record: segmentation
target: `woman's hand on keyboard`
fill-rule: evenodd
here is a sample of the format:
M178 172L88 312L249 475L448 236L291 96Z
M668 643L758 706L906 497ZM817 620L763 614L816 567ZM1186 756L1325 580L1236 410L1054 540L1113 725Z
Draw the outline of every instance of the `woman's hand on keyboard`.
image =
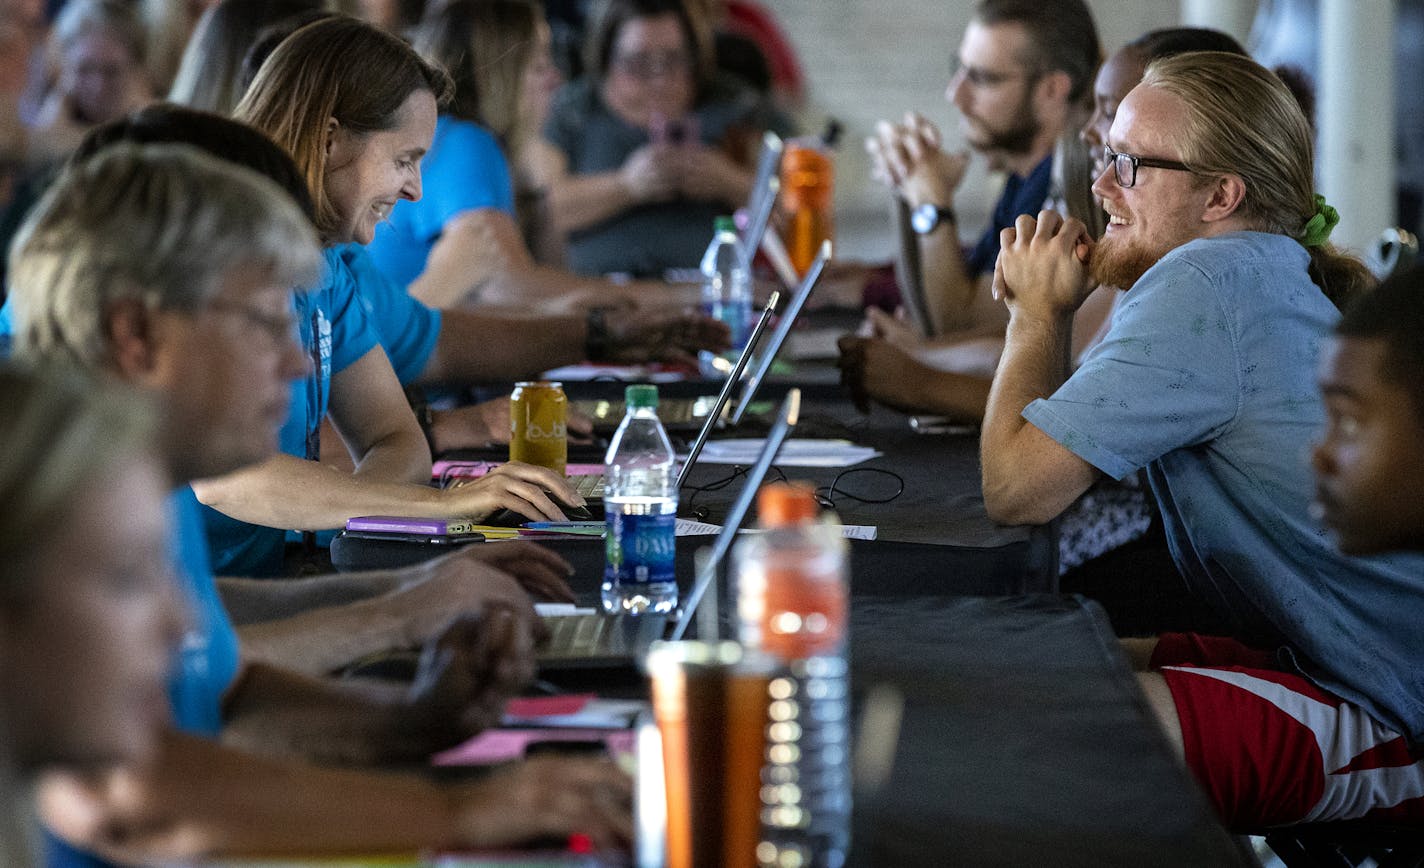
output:
M548 469L520 462L509 462L476 479L462 480L441 493L449 507L447 515L481 519L502 508L511 510L532 520L565 521L566 517L556 502L572 506L586 506L585 500L575 492L564 477Z

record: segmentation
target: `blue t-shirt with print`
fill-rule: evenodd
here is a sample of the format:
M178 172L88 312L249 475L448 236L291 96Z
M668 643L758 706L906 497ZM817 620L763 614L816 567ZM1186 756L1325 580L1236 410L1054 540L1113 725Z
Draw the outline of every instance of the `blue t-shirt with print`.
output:
M320 285L309 291L294 294L294 307L302 345L310 359L308 375L293 382L288 417L279 434L280 452L300 458L316 459L316 432L327 412L332 374L340 372L380 344L359 293L355 278L335 247L324 251L325 272ZM285 530L265 527L236 520L206 506L202 511L212 556L212 567L218 575L266 577L281 574L285 547Z
M180 583L189 607L189 625L170 676L168 689L175 726L183 732L216 739L222 727L222 698L236 677L241 661L237 634L221 601L209 561L200 506L190 487L184 486L171 493L167 503L172 531L170 541ZM45 864L51 868L94 868L111 864L98 857L76 849L47 834Z
M976 277L992 272L1000 250L1000 234L1003 229L1011 227L1020 215L1027 214L1036 216L1048 200L1052 186L1052 173L1053 155L1040 162L1027 176L1010 175L995 208L989 225L966 257L966 266L969 274Z
M452 217L465 211L491 207L513 215L513 185L507 161L494 135L477 124L447 116L438 119L431 147L421 163L422 197L418 201L398 200L386 221L378 225L369 250L376 267L399 287L405 288L423 272L431 249Z
M410 296L404 287L396 284L377 268L367 248L357 244L347 244L336 248L338 254L349 270L359 290L359 297L399 380L403 386L413 383L425 369L438 341L441 325L441 312Z
M1281 235L1242 232L1191 242L1170 252L1138 281L1119 305L1108 333L1072 377L1049 398L1029 403L1022 416L1059 443L1115 479L1144 468L1161 512L1174 560L1193 591L1230 618L1240 639L1276 645L1302 672L1417 742L1424 736L1424 643L1418 640L1424 617L1424 556L1415 554L1354 558L1339 554L1325 530L1307 514L1314 484L1304 451L1321 433L1325 417L1315 377L1317 357L1339 314L1307 276L1308 254L1300 244Z

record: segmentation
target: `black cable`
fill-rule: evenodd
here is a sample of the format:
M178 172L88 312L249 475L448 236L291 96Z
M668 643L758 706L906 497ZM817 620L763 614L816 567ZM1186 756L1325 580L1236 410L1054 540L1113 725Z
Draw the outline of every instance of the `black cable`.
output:
M691 508L700 494L722 490L749 473L751 466L734 465L730 474L702 485L683 484L683 489L692 492L686 501L686 506ZM780 468L774 465L768 469L767 481L787 482L788 478Z
M883 504L892 502L905 492L905 480L900 475L882 468L850 468L840 472L828 486L823 486L814 490L817 501L823 508L838 509L836 496L866 504ZM895 492L887 496L879 496L871 494L859 494L840 487L842 480L855 474L877 474L894 480L896 484Z

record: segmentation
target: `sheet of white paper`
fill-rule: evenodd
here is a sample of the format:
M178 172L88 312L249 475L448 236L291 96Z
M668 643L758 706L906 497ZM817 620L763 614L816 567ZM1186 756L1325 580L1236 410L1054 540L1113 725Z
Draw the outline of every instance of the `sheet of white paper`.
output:
M722 530L721 526L704 522L700 522L688 519L678 518L675 522L675 536L714 535Z
M825 468L848 467L882 455L877 450L844 440L793 439L787 440L782 446L774 463L779 466L820 467ZM703 463L743 465L752 465L758 456L764 441L760 439L733 438L708 442L698 460Z
M590 365L576 364L550 370L543 373L540 379L574 382L583 382L595 380L613 380L633 382L668 383L679 382L687 378L683 372L651 369L645 366Z
M723 526L709 523L696 522L684 519L677 519L676 532L678 536L695 535L711 535L719 533ZM859 525L842 525L840 528L842 537L849 539L875 540L879 534L877 526ZM740 533L761 533L760 528L743 529Z

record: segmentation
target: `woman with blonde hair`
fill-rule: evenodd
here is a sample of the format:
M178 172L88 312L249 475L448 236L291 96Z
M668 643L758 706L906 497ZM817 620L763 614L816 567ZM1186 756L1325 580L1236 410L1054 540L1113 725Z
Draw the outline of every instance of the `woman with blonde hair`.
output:
M0 510L6 518L0 525L0 806L0 867L32 865L35 826L28 791L36 775L54 769L89 771L145 759L152 753L165 718L164 680L184 622L168 560L165 507L166 475L148 447L154 431L149 406L135 394L98 386L64 370L31 371L0 367L0 444Z
M545 468L511 462L469 485L443 490L429 489L430 457L427 445L444 446L428 428L429 445L405 403L400 384L515 380L610 349L653 351L721 344L720 333L689 317L640 324L629 319L598 332L599 323L581 314L537 317L430 310L375 273L363 248L397 202L422 197L420 162L431 145L439 106L449 91L448 77L396 37L359 20L339 16L306 25L281 42L260 68L235 115L268 136L293 157L315 204L315 225L324 243L327 274L315 291L300 296L303 339L313 358L314 376L297 391L282 436L283 455L252 470L196 486L199 498L222 514L209 513L208 526L220 572L253 575L279 571L286 528L337 529L351 516L371 514L481 518L502 507L531 518L563 519L563 509L583 503L563 477ZM336 474L318 464L321 420L328 410L356 465L354 474Z

